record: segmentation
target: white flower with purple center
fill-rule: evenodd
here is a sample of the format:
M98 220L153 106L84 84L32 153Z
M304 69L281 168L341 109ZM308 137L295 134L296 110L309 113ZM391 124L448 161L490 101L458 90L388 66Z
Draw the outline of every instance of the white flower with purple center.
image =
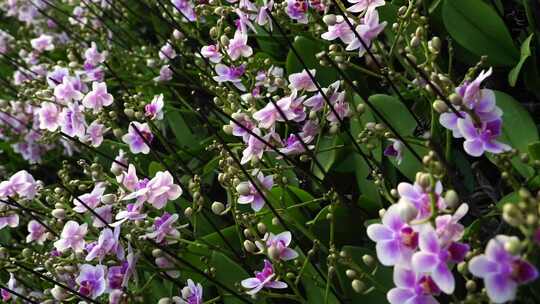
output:
M282 289L287 288L287 283L276 280L276 276L273 266L270 261L266 260L264 262L264 269L260 272L256 271L254 277L242 280L241 283L242 287L249 289L246 293L250 295L255 295L263 288Z
M75 281L79 286L79 292L84 295L94 299L98 297L105 292L106 288L106 281L105 279L106 267L102 265L92 266L94 265L85 264L80 266L80 272L78 276Z
M201 284L199 283L195 284L191 279L187 279L187 285L181 290L181 294L182 298L179 300L180 304L202 304L203 302L203 288Z
M92 82L92 91L86 94L82 101L82 104L85 108L92 109L94 114L96 114L100 111L105 107L109 106L113 103L114 99L112 95L107 92L107 86L105 82Z
M272 189L273 183L273 175L264 176L263 173L255 169L252 174L258 180L259 184L257 188L253 185L250 181L242 182L238 185L237 189L242 189L237 202L240 204L250 204L252 209L257 212L261 210L264 207L265 203L263 196L257 189L258 187L261 191L268 191Z
M511 240L511 236L499 235L489 241L486 248L485 254L473 257L469 263L468 270L475 276L483 279L487 293L491 301L495 303L503 303L515 300L518 286L536 280L538 276L538 271L534 266L523 259L518 255L512 254L505 249L505 244Z
M252 48L247 44L248 40L248 36L247 34L237 30L234 35L233 39L231 39L227 48L227 52L229 56L232 60L236 60L241 57L246 57L244 58L250 57L253 53Z
M163 118L163 106L164 108L163 94L158 94L160 95L155 95L152 100L149 104L145 105L145 116L151 120L162 120Z
M84 238L87 232L87 224L85 223L81 225L74 221L70 220L65 224L61 233L60 239L54 243L55 248L60 252L64 252L68 249L71 249L76 252L82 252L84 248L85 244Z
M140 153L147 154L150 152L150 148L147 144L151 144L153 137L150 128L147 123L140 123L135 121L130 123L127 134L122 137L122 141L127 144L128 144L132 153L136 154Z
M272 233L266 233L263 239L261 239L265 242L264 246L260 241L255 243L258 248L262 251L266 248L268 254L271 259L277 259L281 260L286 261L292 260L298 257L298 253L294 250L288 247L290 244L292 239L292 235L290 231L285 231L276 235Z
M401 266L396 266L394 269L393 280L396 287L390 290L387 294L387 299L390 304L436 304L440 303L433 296L440 294L440 290L434 282L431 277L417 273Z
M433 209L432 211L430 192L423 188L417 183L413 184L403 182L398 185L397 189L400 197L404 198L410 202L415 206L418 211L417 219L421 220L432 215ZM441 195L443 189L441 181L437 181L433 190L433 193L435 201L435 206L440 210L446 208L446 204Z
M245 72L245 67L243 64L237 67L233 66L230 67L223 64L216 64L215 69L217 75L212 78L219 83L230 82L237 88L242 91L246 91L246 87L242 84L241 77Z
M405 223L401 217L398 205L392 205L385 213L382 219L382 224L371 224L367 229L367 234L370 239L376 242L376 250L379 261L386 266L391 266L399 263L405 265L409 264L410 258L418 245L418 233L412 227Z

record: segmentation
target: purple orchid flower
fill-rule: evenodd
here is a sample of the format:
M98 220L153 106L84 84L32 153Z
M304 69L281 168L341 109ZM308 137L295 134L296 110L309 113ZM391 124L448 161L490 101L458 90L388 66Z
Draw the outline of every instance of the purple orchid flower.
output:
M59 121L60 111L58 107L53 103L48 102L44 102L38 111L39 121L40 122L39 127L41 129L45 129L52 132L56 130L59 126Z
M216 82L221 83L226 82L230 82L241 91L246 91L246 87L242 84L241 77L245 72L245 66L243 65L236 67L233 66L229 67L223 64L217 64L215 69L217 76L212 77Z
M458 120L458 128L465 139L464 145L464 149L469 155L478 157L487 152L498 154L510 150L511 147L496 140L497 137L501 134L502 128L502 120L496 120L485 123L479 128L475 126L470 118L466 118Z
M39 244L42 245L48 237L47 232L48 232L46 228L37 221L35 220L31 220L28 224L27 229L29 233L26 238L26 243L30 243L34 241Z
M59 251L63 252L70 248L76 252L82 252L84 248L85 244L84 238L87 233L87 224L85 223L81 225L74 221L69 220L64 226L59 240L54 243L55 248Z
M68 102L75 100L81 100L84 95L80 92L78 88L78 84L79 80L77 78L65 75L62 79L62 83L58 84L54 89L54 95L59 101Z
M180 233L173 225L179 218L178 214L174 214L172 215L165 211L162 216L155 218L153 228L153 232L144 235L143 238L149 238L154 240L159 243L163 243L166 238L177 239L180 235Z
M112 95L107 92L107 86L105 82L92 82L92 91L86 94L82 101L82 104L85 108L92 109L94 114L98 113L100 111L105 107L109 106L113 103L114 99Z
M93 209L97 207L100 203L103 195L106 189L106 185L102 182L98 182L94 187L94 189L89 193L84 194L79 196L77 200L76 198L73 202L75 206L73 209L76 212L80 213L84 213L88 211L84 204L88 206L89 208Z
M398 185L397 189L400 196L405 199L412 203L418 210L418 214L417 219L424 219L432 215L430 193L419 185L417 183L413 184L403 182ZM436 181L434 192L436 199L436 206L440 209L446 208L446 204L442 198L441 195L443 189L440 181Z
M203 302L203 288L201 284L199 283L195 284L191 279L187 279L187 286L184 287L181 292L182 299L180 299L180 304L202 304Z
M15 214L8 213L3 216L0 216L0 230L6 227L15 228L19 226L19 216L16 214Z
M469 263L469 270L473 275L484 279L485 288L491 301L495 303L502 303L512 301L516 298L517 289L519 285L528 283L535 280L538 276L538 271L534 266L521 258L520 256L512 254L505 249L504 245L511 240L511 236L499 235L489 241L486 248L485 254L480 255L472 258Z
M131 152L135 154L142 153L147 155L150 151L150 147L145 142L152 143L153 135L147 123L141 123L134 121L129 124L128 133L122 137L122 141L129 145Z
M355 5L353 5L346 10L350 12L357 13L364 12L385 5L385 1L383 0L348 0L349 3L353 4Z
M227 50L228 55L232 60L236 60L241 57L250 57L253 53L252 48L247 44L248 40L248 36L247 34L237 30L234 35L234 37L229 43Z
M104 138L103 137L104 134L107 130L103 124L102 124L98 122L100 121L96 120L90 124L86 130L86 134L83 140L85 142L89 142L91 146L95 147L99 147L102 143Z
M429 273L431 277L438 287L446 294L452 294L455 287L455 280L449 268L448 263L452 261L456 261L464 257L469 248L466 244L461 244L448 248L442 247L435 231L431 225L425 225L419 235L419 247L420 251L415 253L412 257L412 267L416 272L423 273Z
M171 70L169 65L164 65L160 68L159 75L153 79L156 82L162 82L169 81L171 80L173 75L173 71Z
M183 17L187 18L188 21L193 22L197 20L197 16L194 9L194 5L188 0L172 0L172 3L177 10L180 11Z
M390 304L436 304L440 303L433 297L441 292L440 290L434 282L429 276L419 274L413 271L397 265L394 269L393 280L397 287L390 290L387 295L387 298Z
M379 24L379 16L377 10L371 9L367 11L362 20L363 22L356 27L356 31L357 31L360 37L367 47L370 47L373 40L383 31L386 26L387 22L385 21ZM366 51L364 46L355 35L355 39L350 43L348 45L346 49L347 51L358 50L361 57Z
M97 46L96 42L91 42L91 47L86 50L84 54L85 61L85 65L97 66L98 65L106 60L107 55L107 51L99 52Z
M264 259L264 267L261 272L255 271L255 277L242 280L241 283L242 287L249 289L246 294L254 295L258 293L262 288L266 288L281 289L287 288L287 284L285 282L277 281L273 266L270 261Z
M247 181L239 184L237 188L246 188L248 189L247 193L243 193L239 195L238 202L240 204L251 204L252 209L257 212L261 210L264 206L265 202L262 195L258 192L255 186L251 182ZM253 170L252 175L258 179L259 183L262 187L261 191L268 190L268 191L272 188L273 184L273 175L264 176L263 173L257 170Z
M395 157L396 161L398 165L402 163L403 157L403 151L404 145L401 141L394 139L390 139L388 140L392 143L390 145L385 148L384 152L383 152L385 156L394 157Z
M391 266L399 263L408 264L413 253L416 249L418 245L418 233L410 226L405 223L401 217L398 205L392 205L384 214L382 220L382 224L371 224L367 229L367 234L370 239L376 242L376 250L379 261L386 266Z
M86 123L84 115L78 103L73 102L63 109L60 115L60 123L61 131L65 133L70 136L75 136L83 139L85 135Z
M290 74L288 79L290 83L289 88L290 88L297 91L304 90L308 92L312 92L317 91L317 88L306 70L303 70L302 72ZM316 70L314 69L310 69L309 71L313 77L314 75L315 77Z
M243 155L241 160L241 164L244 164L252 160L260 160L262 157L264 152L267 148L267 144L264 142L268 142L272 135L273 134L269 133L264 136L260 136L261 132L258 128L255 128L251 131L255 134L259 136L259 139L255 136L247 134L249 135L247 142L247 146L245 150L244 148ZM259 140L261 137L264 141Z
M49 51L54 50L55 47L53 43L53 37L49 35L45 34L43 34L38 37L30 40L30 41L32 48L38 52Z
M85 259L87 261L91 261L97 257L99 259L100 263L106 255L110 253L115 253L120 260L122 260L124 256L124 252L119 242L120 231L120 227L118 226L114 228L114 233L111 229L107 228L102 231L96 243L92 247L89 251Z
M102 265L93 266L88 264L80 265L80 271L79 275L76 279L76 283L80 286L79 291L80 293L93 299L98 297L105 292L106 288L106 284L105 277L106 267Z
M297 21L298 23L307 24L308 22L308 17L307 13L309 6L308 2L305 0L287 0L286 12L288 16L292 19Z
M323 33L320 37L326 40L332 41L339 38L342 42L346 44L350 44L355 39L355 35L348 24L344 20L343 16L336 16L336 23L333 25L329 25L327 32ZM351 24L355 24L353 20L350 20Z
M268 102L266 106L253 114L253 118L259 122L259 127L267 129L270 129L274 127L276 121L283 121L287 120L300 121L304 120L306 115L303 109L302 105L304 98L303 96L297 98L297 91L293 90L290 95L282 98L275 102Z
M33 176L25 170L21 170L16 173L9 178L9 180L0 183L0 197L6 198L7 196L13 197L17 197L24 198L29 200L33 199L36 195L38 191L38 185Z
M162 120L163 118L163 109L164 105L163 98L163 94L159 94L161 95L155 95L151 102L149 104L145 105L145 116L150 119L153 120Z
M158 55L160 59L164 61L168 61L174 59L176 56L176 52L172 45L168 42L166 42L161 48Z
M204 46L201 49L201 53L203 57L208 58L211 62L216 63L220 63L223 56L222 56L219 50L219 46L216 44L212 45Z
M256 242L257 247L262 251L266 248L268 252L272 251L276 251L276 257L281 260L286 261L292 260L298 257L298 253L294 250L288 247L290 244L292 239L292 235L290 231L286 231L275 235L272 233L266 233L263 239L265 246L260 242Z

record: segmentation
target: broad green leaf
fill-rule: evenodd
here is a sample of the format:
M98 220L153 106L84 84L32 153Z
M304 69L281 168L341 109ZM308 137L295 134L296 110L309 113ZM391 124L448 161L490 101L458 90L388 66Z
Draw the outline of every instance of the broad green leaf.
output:
M503 112L502 120L503 118L502 134L500 140L507 143L516 149L523 153L528 151L528 145L539 140L539 136L537 128L531 116L523 106L511 96L505 93L498 91L494 91L495 93L497 106L501 108ZM527 178L533 173L531 168L521 163L518 159L513 159L512 163L518 172Z
M531 54L530 44L534 34L532 34L522 43L521 48L521 52L520 59L518 63L509 73L508 78L509 84L513 87L514 87L517 81L520 72L523 65L530 56Z
M309 69L316 69L315 79L316 79L322 87L326 86L338 80L338 73L333 67L322 67L319 63L318 59L316 59L315 55L326 48L326 44L314 40L303 36L297 36L293 44L294 47L298 52L304 62ZM304 67L292 50L289 50L286 62L286 70L288 74L297 73L303 71Z
M160 162L152 161L149 166L148 171L150 177L152 177L159 171L165 171L165 169L162 164L158 163Z
M211 265L216 268L215 277L216 281L221 283L233 290L237 290L235 284L238 283L244 279L251 277L252 275L248 274L246 270L226 256L216 251L213 251L211 259ZM232 295L228 295L229 293L223 290L223 303L228 304L244 303ZM242 294L246 299L248 299L248 295Z
M540 142L533 142L528 145L528 149L529 155L533 160L540 160Z
M317 146L316 157L317 160L322 167L323 171L313 161L313 173L319 178L323 179L330 169L334 163L336 159L337 151L334 147L341 143L340 137L336 135L332 135L330 136L321 136Z
M187 124L184 119L180 111L174 108L170 107L165 107L165 117L169 125L175 136L175 139L178 144L184 147L195 147L199 145L199 141Z
M519 199L519 196L517 192L513 192L505 196L496 204L498 208L502 209L503 206L507 203L517 203Z
M448 32L455 41L471 52L478 56L487 55L489 63L500 66L513 66L519 61L519 53L512 40L512 38L502 19L500 18L495 9L481 0L445 0L443 6L443 21Z
M380 115L384 117L387 122L389 122L399 135L407 140L407 137L412 136L416 127L416 121L408 111L405 105L395 97L389 95L377 94L369 97L369 100L378 111ZM403 147L403 161L398 165L394 158L389 159L392 163L399 171L413 181L415 175L422 167L421 163L407 147ZM421 157L427 153L427 148L419 144L413 143L409 140L408 142L414 151ZM374 117L379 121L383 122L379 115L373 112ZM385 146L390 143L386 141L383 145Z

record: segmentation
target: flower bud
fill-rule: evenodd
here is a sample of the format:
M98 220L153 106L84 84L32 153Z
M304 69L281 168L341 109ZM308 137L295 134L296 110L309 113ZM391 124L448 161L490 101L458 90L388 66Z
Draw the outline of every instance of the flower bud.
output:
M401 198L398 203L398 209L400 217L402 220L408 223L416 218L418 214L418 209L408 200L404 198Z
M276 246L271 246L269 247L268 248L268 257L273 260L275 260L279 259L280 255L280 252Z
M243 244L246 251L250 253L253 253L257 251L257 248L253 241L249 240L245 240Z
M263 235L267 232L267 228L265 224L261 222L260 221L257 225L257 230Z
M519 209L515 204L511 203L506 203L503 207L503 219L509 224L516 227L522 224L523 220L523 215Z
M191 217L193 213L193 208L191 207L187 207L184 211L184 215L187 217Z
M224 125L222 128L224 133L229 134L227 135L232 135L233 131L233 127L230 125Z
M171 304L172 302L170 298L161 298L160 300L159 298L158 304Z
M105 204L111 204L115 202L117 198L116 195L111 193L112 194L107 194L102 196L101 201Z
M357 279L356 279L352 281L351 285L353 289L356 293L362 293L365 289L366 288L365 283Z
M230 41L229 42L229 38L225 35L223 35L220 37L220 41L222 45L227 46L228 46Z
M456 191L452 190L448 190L445 194L444 199L446 203L450 208L454 208L458 207L459 203L459 197Z
M55 219L60 219L60 220L65 218L65 210L63 209L54 209L51 213L53 217L57 218Z
M516 237L511 237L504 245L504 249L510 253L510 254L515 255L519 254L521 250L521 244L518 238Z
M61 301L65 300L69 295L63 288L57 285L55 285L54 288L53 288L50 290L51 294L56 300Z
M225 207L223 203L216 201L211 205L211 209L213 213L217 215L221 215L222 213L225 209Z
M354 279L357 275L356 271L355 271L352 269L347 269L346 272L346 276L350 279Z
M182 39L184 36L185 35L181 32L175 29L173 32L173 37L176 39Z
M436 112L441 113L449 112L448 111L449 109L445 102L439 99L436 99L433 104L433 108Z
M370 268L374 266L375 262L375 261L374 257L368 254L366 254L362 256L362 260L365 265Z
M243 182L239 184L238 185L236 188L237 193L240 195L248 195L250 192L250 188L248 182Z
M326 25L331 26L335 25L336 21L336 15L332 14L328 14L323 17L323 21Z
M450 101L453 105L460 105L462 104L462 100L461 96L455 93L453 93L448 97Z

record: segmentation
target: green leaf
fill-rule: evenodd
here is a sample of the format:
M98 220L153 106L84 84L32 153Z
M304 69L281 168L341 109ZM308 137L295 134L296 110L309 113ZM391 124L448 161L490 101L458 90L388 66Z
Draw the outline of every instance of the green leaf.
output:
M527 110L517 101L511 96L505 93L498 91L494 91L497 105L503 112L502 120L503 119L502 133L499 139L504 142L523 153L528 151L528 145L539 140L539 136L537 128L533 120ZM519 161L517 157L511 161L516 170L525 177L530 177L533 170Z
M478 56L488 55L488 63L500 66L512 66L516 64L519 59L519 53L513 42L510 34L503 21L492 7L481 0L445 0L443 6L443 21L448 32L455 41L471 52Z
M319 178L323 179L334 163L336 159L337 149L332 148L341 143L340 137L336 135L330 136L322 136L319 141L317 147L316 158L324 171L324 173L313 161L313 173Z
M536 142L534 142L529 144L528 147L529 156L534 160L540 160L540 141Z
M403 103L395 97L389 95L377 94L369 97L369 100L378 111L391 125L401 137L406 138L412 136L415 128L416 128L416 122ZM398 165L395 159L391 157L390 161L399 171L413 181L416 174L422 167L421 163L407 147L403 147L403 161ZM421 145L413 144L409 141L410 144L414 150L421 157L427 153L428 149ZM378 115L373 114L377 120L382 122ZM387 141L384 145L390 144Z
M531 54L530 43L534 35L533 33L529 35L529 37L522 43L521 48L521 52L520 59L517 65L509 72L508 79L509 84L513 87L514 87L517 81L520 72L522 67L525 62L530 56Z
M505 196L498 202L497 202L496 206L500 209L507 203L517 203L519 200L519 196L517 192L513 192Z
M149 166L148 171L150 177L152 177L159 171L165 171L165 169L160 163L153 161L152 161Z
M226 256L216 251L213 251L211 259L211 265L216 268L215 277L216 281L221 283L233 290L237 290L236 289L235 283L238 283L244 279L251 277L241 266ZM235 297L234 296L230 296L228 292L224 291L222 297L223 295L223 303L229 304L244 303Z
M200 142L191 130L185 121L180 111L172 107L165 107L165 117L171 129L175 136L176 141L180 146L187 147L194 147L198 146Z
M338 80L338 73L333 67L322 67L319 63L315 56L319 52L326 48L326 44L301 36L297 36L293 44L294 48L300 55L306 66L310 69L316 69L316 73L315 77L321 86L322 87L326 86ZM305 69L292 50L290 50L287 56L286 63L286 70L288 74L300 72Z

